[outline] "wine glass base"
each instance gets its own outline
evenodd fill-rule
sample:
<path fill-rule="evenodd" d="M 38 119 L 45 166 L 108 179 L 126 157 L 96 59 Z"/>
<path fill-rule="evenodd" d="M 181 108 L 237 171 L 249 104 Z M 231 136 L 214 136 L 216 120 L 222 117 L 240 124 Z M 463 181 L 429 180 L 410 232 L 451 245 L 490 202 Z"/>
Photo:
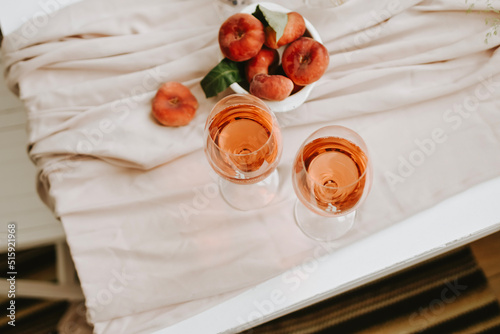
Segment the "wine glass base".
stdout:
<path fill-rule="evenodd" d="M 333 217 L 326 217 L 314 213 L 307 208 L 297 199 L 294 210 L 296 222 L 298 226 L 304 234 L 312 239 L 323 242 L 327 242 L 334 241 L 345 235 L 353 226 L 356 213 L 356 211 L 353 211 L 343 216 Z"/>
<path fill-rule="evenodd" d="M 233 183 L 222 178 L 219 179 L 219 187 L 222 195 L 225 201 L 234 208 L 242 211 L 246 211 L 261 208 L 265 206 L 271 202 L 277 193 L 279 185 L 279 176 L 276 168 L 267 178 L 257 183 L 251 184 L 239 184 Z"/>

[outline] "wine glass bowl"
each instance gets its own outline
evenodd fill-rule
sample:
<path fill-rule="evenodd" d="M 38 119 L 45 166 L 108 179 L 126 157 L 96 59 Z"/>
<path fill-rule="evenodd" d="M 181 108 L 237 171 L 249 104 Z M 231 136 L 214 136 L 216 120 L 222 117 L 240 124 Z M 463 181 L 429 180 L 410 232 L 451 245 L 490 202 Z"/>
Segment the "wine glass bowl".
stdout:
<path fill-rule="evenodd" d="M 320 129 L 309 136 L 300 147 L 294 161 L 292 176 L 293 186 L 298 199 L 295 208 L 295 214 L 297 223 L 304 233 L 314 239 L 324 241 L 334 240 L 347 233 L 353 224 L 356 210 L 363 202 L 369 192 L 371 185 L 371 165 L 366 144 L 358 134 L 347 128 L 340 126 L 329 126 Z"/>
<path fill-rule="evenodd" d="M 246 210 L 254 207 L 253 202 L 261 206 L 265 205 L 276 191 L 279 178 L 275 174 L 273 182 L 261 182 L 276 172 L 276 168 L 280 160 L 282 149 L 281 131 L 275 116 L 264 102 L 255 96 L 244 94 L 232 94 L 221 99 L 213 108 L 207 119 L 205 127 L 205 154 L 210 165 L 221 178 L 220 185 L 223 196 L 229 204 L 239 209 Z M 235 185 L 247 185 L 243 189 Z M 247 186 L 254 184 L 253 188 Z"/>

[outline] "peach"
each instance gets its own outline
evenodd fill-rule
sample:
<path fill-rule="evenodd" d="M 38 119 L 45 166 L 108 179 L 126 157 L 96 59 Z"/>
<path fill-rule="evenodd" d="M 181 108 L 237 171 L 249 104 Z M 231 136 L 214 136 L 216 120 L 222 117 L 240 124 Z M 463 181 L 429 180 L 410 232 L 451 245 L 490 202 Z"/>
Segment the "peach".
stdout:
<path fill-rule="evenodd" d="M 265 39 L 264 26 L 257 18 L 250 14 L 244 13 L 238 13 L 229 17 L 220 27 L 218 39 L 221 51 L 226 58 L 238 62 L 245 61 L 256 56 L 262 47 Z"/>
<path fill-rule="evenodd" d="M 178 82 L 165 82 L 158 90 L 152 102 L 152 113 L 156 120 L 163 125 L 170 126 L 180 126 L 187 125 L 194 118 L 198 105 L 198 101 L 189 89 L 189 88 Z"/>
<path fill-rule="evenodd" d="M 302 86 L 310 84 L 318 80 L 325 72 L 329 64 L 329 56 L 328 51 L 324 45 L 314 39 L 307 37 L 301 37 L 288 45 L 283 53 L 282 60 L 282 66 L 285 73 L 295 84 Z"/>
<path fill-rule="evenodd" d="M 281 101 L 288 97 L 292 91 L 294 87 L 293 82 L 288 78 L 284 76 L 280 75 L 269 75 L 261 73 L 255 75 L 250 85 L 250 93 L 255 96 L 264 99 L 276 101 Z"/>
<path fill-rule="evenodd" d="M 287 23 L 285 27 L 284 32 L 278 42 L 276 42 L 276 33 L 273 28 L 269 26 L 265 28 L 265 44 L 268 48 L 276 49 L 282 46 L 290 43 L 294 41 L 300 37 L 304 34 L 306 29 L 305 22 L 301 14 L 294 12 L 287 13 L 288 19 Z"/>
<path fill-rule="evenodd" d="M 278 65 L 279 59 L 279 55 L 277 51 L 263 47 L 256 56 L 247 61 L 245 65 L 245 73 L 247 81 L 250 83 L 255 75 L 260 73 L 269 74 Z"/>

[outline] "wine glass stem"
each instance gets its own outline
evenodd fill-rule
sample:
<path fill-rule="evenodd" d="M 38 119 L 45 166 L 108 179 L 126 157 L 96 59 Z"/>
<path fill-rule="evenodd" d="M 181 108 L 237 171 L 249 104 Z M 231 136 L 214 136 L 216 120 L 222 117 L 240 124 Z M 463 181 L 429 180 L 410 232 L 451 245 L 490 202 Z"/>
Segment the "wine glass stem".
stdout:
<path fill-rule="evenodd" d="M 326 217 L 314 213 L 307 208 L 297 199 L 295 206 L 295 216 L 296 222 L 300 229 L 309 237 L 315 240 L 325 242 L 333 241 L 345 235 L 352 227 L 354 223 L 356 212 L 354 211 L 342 216 Z"/>
<path fill-rule="evenodd" d="M 217 14 L 218 14 L 221 20 L 226 20 L 229 16 L 238 12 L 245 6 L 249 4 L 250 1 L 246 0 L 219 0 L 213 3 L 215 4 L 217 10 Z"/>
<path fill-rule="evenodd" d="M 246 211 L 261 208 L 270 203 L 277 194 L 279 186 L 279 175 L 276 169 L 265 179 L 255 184 L 237 184 L 226 180 L 222 178 L 219 178 L 219 185 L 221 193 L 225 201 L 234 208 L 239 210 Z"/>

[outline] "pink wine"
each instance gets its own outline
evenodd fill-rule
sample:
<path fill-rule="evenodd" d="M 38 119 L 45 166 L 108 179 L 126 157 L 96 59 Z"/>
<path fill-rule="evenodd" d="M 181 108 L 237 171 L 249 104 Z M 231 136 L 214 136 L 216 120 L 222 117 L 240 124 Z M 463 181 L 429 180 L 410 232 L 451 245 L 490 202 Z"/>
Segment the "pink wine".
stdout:
<path fill-rule="evenodd" d="M 207 152 L 209 156 L 209 161 L 217 172 L 223 177 L 231 181 L 239 183 L 254 183 L 263 179 L 272 172 L 278 161 L 281 145 L 281 140 L 279 128 L 273 125 L 273 117 L 257 106 L 246 104 L 231 105 L 215 115 L 209 126 L 209 138 L 207 144 Z"/>
<path fill-rule="evenodd" d="M 316 139 L 304 146 L 302 154 L 298 153 L 294 164 L 294 185 L 299 199 L 308 207 L 320 210 L 323 215 L 338 215 L 351 209 L 358 203 L 363 193 L 366 177 L 365 171 L 368 163 L 366 154 L 356 145 L 346 139 L 334 137 L 325 137 Z"/>

